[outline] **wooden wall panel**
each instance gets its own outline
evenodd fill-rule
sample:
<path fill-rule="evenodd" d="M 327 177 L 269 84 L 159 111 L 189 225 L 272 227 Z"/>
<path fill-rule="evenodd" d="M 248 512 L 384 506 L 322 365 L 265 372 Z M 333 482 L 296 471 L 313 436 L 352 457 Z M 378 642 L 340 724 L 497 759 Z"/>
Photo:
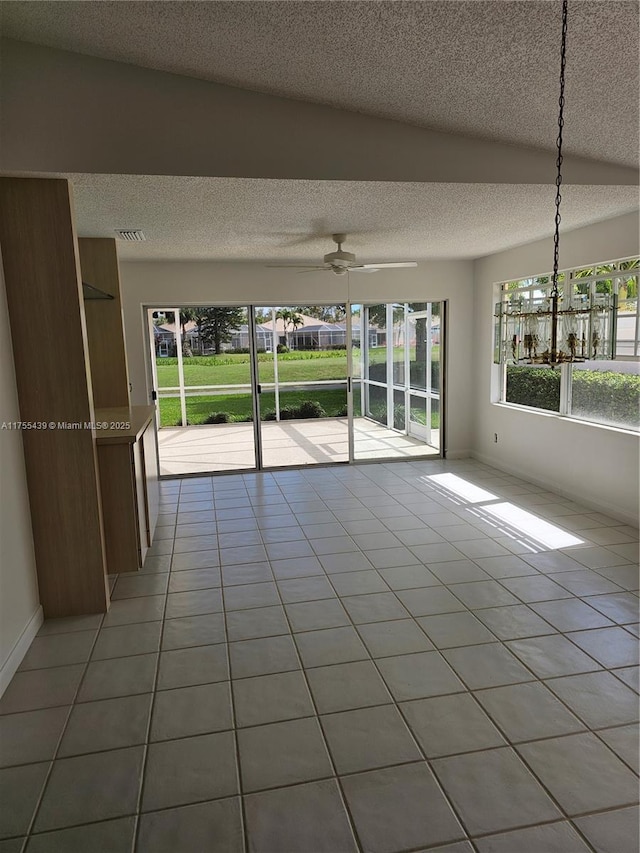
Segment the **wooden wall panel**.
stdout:
<path fill-rule="evenodd" d="M 0 239 L 15 362 L 21 421 L 51 425 L 44 429 L 22 429 L 41 604 L 46 618 L 107 611 L 108 601 L 94 431 L 84 426 L 94 420 L 80 273 L 70 190 L 67 180 L 0 178 Z M 58 424 L 73 424 L 75 428 L 62 429 Z"/>
<path fill-rule="evenodd" d="M 78 242 L 82 275 L 85 282 L 114 297 L 112 300 L 102 299 L 85 299 L 85 311 L 94 406 L 100 408 L 128 406 L 130 401 L 128 372 L 126 358 L 117 251 L 115 238 L 80 238 Z"/>
<path fill-rule="evenodd" d="M 145 488 L 147 512 L 148 536 L 148 544 L 151 546 L 158 518 L 160 497 L 159 492 L 159 480 L 157 434 L 155 415 L 151 423 L 142 436 L 145 473 Z"/>
<path fill-rule="evenodd" d="M 136 444 L 122 443 L 116 444 L 98 445 L 98 456 L 100 467 L 100 482 L 102 501 L 104 508 L 104 527 L 107 564 L 110 572 L 135 572 L 141 567 L 142 562 L 140 554 L 138 500 L 135 488 L 135 476 L 133 455 Z"/>

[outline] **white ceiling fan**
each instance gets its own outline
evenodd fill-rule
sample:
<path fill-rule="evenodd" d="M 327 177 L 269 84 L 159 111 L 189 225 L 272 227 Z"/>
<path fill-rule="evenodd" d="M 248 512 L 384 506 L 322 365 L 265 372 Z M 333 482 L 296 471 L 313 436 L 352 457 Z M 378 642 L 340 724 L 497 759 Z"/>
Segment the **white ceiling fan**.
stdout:
<path fill-rule="evenodd" d="M 347 235 L 343 233 L 332 234 L 332 238 L 338 247 L 337 251 L 330 252 L 324 256 L 322 265 L 279 265 L 269 264 L 268 267 L 284 269 L 296 269 L 300 272 L 317 271 L 330 271 L 337 275 L 343 275 L 350 271 L 372 273 L 384 268 L 402 268 L 417 267 L 417 262 L 400 262 L 365 264 L 356 264 L 356 255 L 342 250 L 342 245 L 346 240 Z"/>

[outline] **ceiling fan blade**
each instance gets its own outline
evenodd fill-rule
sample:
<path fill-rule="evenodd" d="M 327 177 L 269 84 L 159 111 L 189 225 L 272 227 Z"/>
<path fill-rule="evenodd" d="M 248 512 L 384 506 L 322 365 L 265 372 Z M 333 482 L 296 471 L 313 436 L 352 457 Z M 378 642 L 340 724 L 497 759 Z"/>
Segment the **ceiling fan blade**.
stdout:
<path fill-rule="evenodd" d="M 389 263 L 381 263 L 363 264 L 350 268 L 355 271 L 364 270 L 368 270 L 390 268 L 406 268 L 417 267 L 417 262 L 393 262 Z"/>
<path fill-rule="evenodd" d="M 301 270 L 317 270 L 328 269 L 324 266 L 310 265 L 287 265 L 269 264 L 265 264 L 265 267 L 270 268 L 280 269 Z"/>

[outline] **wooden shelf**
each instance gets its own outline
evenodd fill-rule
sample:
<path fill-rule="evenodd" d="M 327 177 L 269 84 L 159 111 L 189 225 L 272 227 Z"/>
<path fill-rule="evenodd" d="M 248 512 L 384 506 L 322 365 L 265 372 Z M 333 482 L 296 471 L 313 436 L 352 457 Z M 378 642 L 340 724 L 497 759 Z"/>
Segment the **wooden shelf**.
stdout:
<path fill-rule="evenodd" d="M 155 410 L 154 406 L 115 407 L 95 410 L 96 424 L 128 424 L 128 427 L 117 427 L 101 428 L 96 430 L 96 440 L 98 445 L 124 443 L 134 443 L 154 418 Z"/>
<path fill-rule="evenodd" d="M 84 301 L 89 358 L 91 369 L 91 381 L 94 407 L 99 408 L 130 405 L 129 384 L 124 335 L 117 250 L 115 238 L 82 238 L 78 240 L 80 261 L 83 280 L 112 298 L 88 300 Z"/>

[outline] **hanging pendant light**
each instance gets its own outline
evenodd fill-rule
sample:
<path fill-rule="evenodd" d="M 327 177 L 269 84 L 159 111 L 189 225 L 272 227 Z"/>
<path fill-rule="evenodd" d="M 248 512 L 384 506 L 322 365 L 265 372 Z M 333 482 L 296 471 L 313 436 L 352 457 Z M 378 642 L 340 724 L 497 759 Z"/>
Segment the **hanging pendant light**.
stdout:
<path fill-rule="evenodd" d="M 547 365 L 554 368 L 562 363 L 614 358 L 616 307 L 616 296 L 612 294 L 599 294 L 594 287 L 589 287 L 589 293 L 580 293 L 571 279 L 559 273 L 560 209 L 562 180 L 564 112 L 568 0 L 562 0 L 562 27 L 557 147 L 553 272 L 550 280 L 538 277 L 539 284 L 525 294 L 517 293 L 504 299 L 496 307 L 496 341 L 499 361 L 515 364 Z M 559 278 L 563 278 L 562 293 L 559 284 Z"/>

